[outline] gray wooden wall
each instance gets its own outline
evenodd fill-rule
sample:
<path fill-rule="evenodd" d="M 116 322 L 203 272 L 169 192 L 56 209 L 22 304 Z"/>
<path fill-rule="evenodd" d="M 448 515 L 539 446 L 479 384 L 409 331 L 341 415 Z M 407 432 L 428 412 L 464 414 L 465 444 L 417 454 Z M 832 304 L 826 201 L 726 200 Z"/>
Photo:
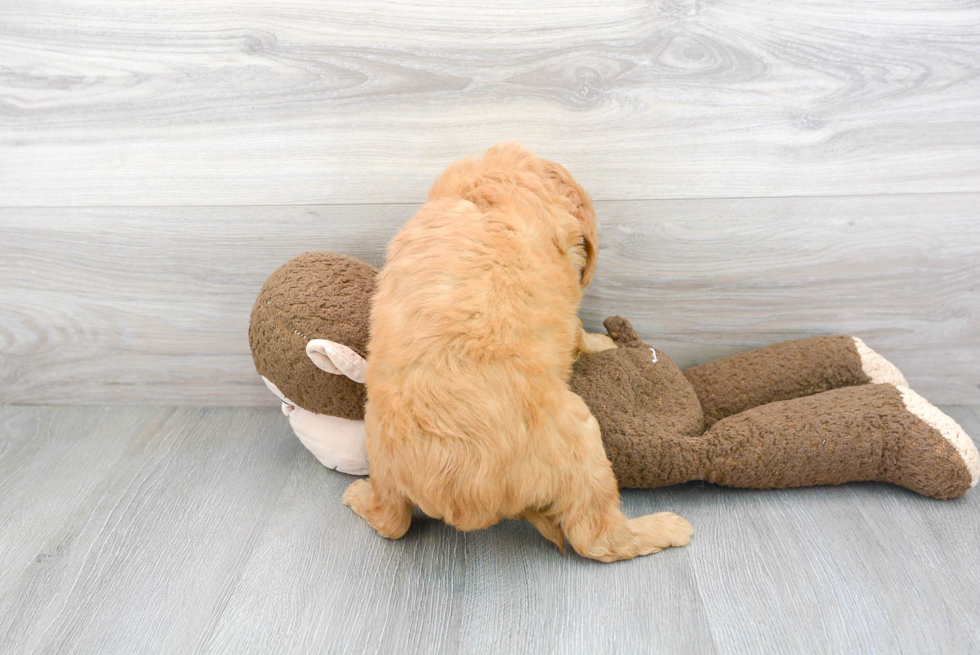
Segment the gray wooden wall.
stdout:
<path fill-rule="evenodd" d="M 829 333 L 855 333 L 899 365 L 919 391 L 939 403 L 977 403 L 980 390 L 980 2 L 938 0 L 916 4 L 889 0 L 710 1 L 389 3 L 306 0 L 170 0 L 161 3 L 36 1 L 0 2 L 0 403 L 262 404 L 273 401 L 252 370 L 246 335 L 248 312 L 263 279 L 283 261 L 305 250 L 329 248 L 380 264 L 385 242 L 424 198 L 431 180 L 450 161 L 512 138 L 567 166 L 598 200 L 602 249 L 598 274 L 582 311 L 589 326 L 616 312 L 631 317 L 646 338 L 686 365 L 786 338 Z"/>

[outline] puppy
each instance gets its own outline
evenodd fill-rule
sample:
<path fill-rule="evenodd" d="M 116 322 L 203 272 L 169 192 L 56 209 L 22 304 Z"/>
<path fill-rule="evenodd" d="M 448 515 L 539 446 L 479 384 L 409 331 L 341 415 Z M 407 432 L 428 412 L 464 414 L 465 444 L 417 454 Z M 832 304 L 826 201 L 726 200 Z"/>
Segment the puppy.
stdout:
<path fill-rule="evenodd" d="M 368 350 L 366 432 L 371 477 L 351 484 L 343 501 L 384 537 L 401 538 L 410 526 L 413 505 L 463 531 L 487 528 L 506 518 L 525 518 L 563 551 L 566 538 L 580 555 L 604 561 L 626 559 L 689 543 L 693 528 L 683 518 L 666 512 L 628 520 L 621 511 L 617 484 L 602 446 L 599 425 L 585 404 L 567 385 L 575 355 L 616 347 L 608 337 L 584 333 L 577 315 L 582 293 L 593 277 L 598 250 L 595 216 L 590 199 L 563 166 L 538 158 L 516 143 L 493 147 L 480 159 L 467 158 L 450 166 L 432 187 L 427 202 L 391 241 L 373 302 Z"/>

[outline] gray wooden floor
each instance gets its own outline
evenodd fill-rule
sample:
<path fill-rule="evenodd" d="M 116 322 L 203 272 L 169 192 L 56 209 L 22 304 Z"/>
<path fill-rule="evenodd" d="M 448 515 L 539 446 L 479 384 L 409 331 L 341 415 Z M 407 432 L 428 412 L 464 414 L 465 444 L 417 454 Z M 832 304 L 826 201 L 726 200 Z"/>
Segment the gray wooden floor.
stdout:
<path fill-rule="evenodd" d="M 965 653 L 980 650 L 980 491 L 956 501 L 933 501 L 881 483 L 756 493 L 697 484 L 624 494 L 625 509 L 632 515 L 670 509 L 690 518 L 697 530 L 691 546 L 608 566 L 558 552 L 524 522 L 506 522 L 487 531 L 465 534 L 420 516 L 402 541 L 383 541 L 339 502 L 350 477 L 320 467 L 291 434 L 275 408 L 10 407 L 0 408 L 0 653 L 222 652 L 675 653 Z M 971 433 L 980 435 L 980 407 L 946 408 Z"/>

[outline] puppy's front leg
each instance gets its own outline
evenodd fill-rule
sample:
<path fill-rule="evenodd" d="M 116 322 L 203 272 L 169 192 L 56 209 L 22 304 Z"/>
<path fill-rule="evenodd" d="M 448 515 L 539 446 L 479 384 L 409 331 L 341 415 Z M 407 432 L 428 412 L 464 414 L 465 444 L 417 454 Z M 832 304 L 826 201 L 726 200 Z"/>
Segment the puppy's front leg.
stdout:
<path fill-rule="evenodd" d="M 371 478 L 354 481 L 343 495 L 343 502 L 366 521 L 383 537 L 394 539 L 401 538 L 407 531 L 411 523 L 412 505 L 407 499 L 396 492 L 388 492 L 383 485 L 373 484 Z"/>
<path fill-rule="evenodd" d="M 616 343 L 607 335 L 586 332 L 579 321 L 579 337 L 576 349 L 576 356 L 591 354 L 615 348 L 617 347 Z"/>

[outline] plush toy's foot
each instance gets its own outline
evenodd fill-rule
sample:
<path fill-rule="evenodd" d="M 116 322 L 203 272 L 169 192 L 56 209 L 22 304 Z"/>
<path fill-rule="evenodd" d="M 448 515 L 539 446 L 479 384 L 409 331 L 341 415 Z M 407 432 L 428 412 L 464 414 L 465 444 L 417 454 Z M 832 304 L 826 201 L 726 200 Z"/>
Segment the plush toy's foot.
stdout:
<path fill-rule="evenodd" d="M 895 386 L 908 387 L 908 383 L 903 375 L 896 366 L 866 345 L 860 338 L 852 337 L 853 341 L 859 357 L 862 369 L 869 379 L 870 384 L 890 384 Z"/>
<path fill-rule="evenodd" d="M 722 485 L 753 488 L 793 487 L 876 480 L 890 482 L 928 496 L 944 499 L 960 496 L 977 483 L 980 462 L 975 445 L 956 422 L 909 389 L 886 384 L 872 384 L 844 388 L 751 409 L 716 423 L 702 438 L 708 451 L 705 479 Z"/>
<path fill-rule="evenodd" d="M 393 539 L 401 538 L 407 531 L 411 523 L 412 505 L 407 499 L 394 493 L 388 493 L 375 487 L 370 479 L 362 479 L 350 484 L 343 497 L 343 502 L 362 518 L 383 537 Z"/>
<path fill-rule="evenodd" d="M 970 477 L 970 488 L 975 487 L 980 479 L 980 455 L 976 446 L 960 425 L 953 419 L 910 388 L 902 386 L 897 386 L 906 409 L 929 427 L 933 437 L 937 442 L 937 450 L 943 450 L 942 445 L 938 441 L 937 434 L 954 449 L 961 459 Z"/>

